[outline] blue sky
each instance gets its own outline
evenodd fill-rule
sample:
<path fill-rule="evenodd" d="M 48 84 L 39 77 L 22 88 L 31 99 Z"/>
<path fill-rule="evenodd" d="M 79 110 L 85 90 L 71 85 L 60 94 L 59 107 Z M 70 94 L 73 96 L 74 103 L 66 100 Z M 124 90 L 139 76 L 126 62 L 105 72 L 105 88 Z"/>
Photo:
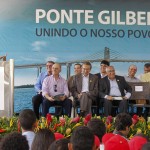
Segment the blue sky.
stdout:
<path fill-rule="evenodd" d="M 81 1 L 77 0 L 76 1 L 70 0 L 46 0 L 42 1 L 38 0 L 25 0 L 27 1 L 19 0 L 0 0 L 0 55 L 4 55 L 7 54 L 7 59 L 15 59 L 15 65 L 32 64 L 44 63 L 49 60 L 60 62 L 88 58 L 85 56 L 92 56 L 98 52 L 102 55 L 95 56 L 95 59 L 98 59 L 99 57 L 103 58 L 103 51 L 105 47 L 108 47 L 113 55 L 113 57 L 124 59 L 150 59 L 150 50 L 149 46 L 150 42 L 150 37 L 144 38 L 137 38 L 133 37 L 129 38 L 126 36 L 122 38 L 102 37 L 92 37 L 88 34 L 86 37 L 82 37 L 78 34 L 77 36 L 73 37 L 67 36 L 69 37 L 37 37 L 35 33 L 35 28 L 57 28 L 55 29 L 64 28 L 70 29 L 75 28 L 79 32 L 81 28 L 85 28 L 89 33 L 91 29 L 96 29 L 98 30 L 103 29 L 105 32 L 107 29 L 114 30 L 123 30 L 126 34 L 128 30 L 137 30 L 145 32 L 149 30 L 149 26 L 130 26 L 108 25 L 103 25 L 99 24 L 96 17 L 99 12 L 103 10 L 112 10 L 117 11 L 117 10 L 122 12 L 122 19 L 126 18 L 125 17 L 123 12 L 131 10 L 135 11 L 149 11 L 149 3 L 147 0 L 143 1 L 139 0 L 135 2 L 134 0 L 130 1 L 117 1 L 119 0 L 110 1 L 104 2 L 106 1 L 85 0 Z M 63 24 L 59 23 L 55 24 L 49 24 L 46 20 L 42 21 L 38 24 L 35 23 L 35 9 L 40 8 L 47 10 L 54 8 L 59 10 L 63 9 L 67 10 L 71 9 L 94 10 L 94 25 L 87 25 L 83 23 L 79 25 L 75 23 L 71 24 Z M 37 73 L 37 69 L 15 69 L 15 85 L 26 84 L 31 84 L 35 83 Z M 117 74 L 123 75 L 127 73 L 128 66 L 133 63 L 112 63 L 116 68 Z M 138 67 L 138 73 L 136 74 L 141 74 L 143 71 L 143 63 L 135 63 Z M 94 63 L 93 66 L 92 72 L 95 73 L 99 71 L 99 63 Z M 64 66 L 62 73 L 65 78 L 66 74 L 66 69 Z M 81 21 L 85 20 L 82 15 L 81 20 Z"/>

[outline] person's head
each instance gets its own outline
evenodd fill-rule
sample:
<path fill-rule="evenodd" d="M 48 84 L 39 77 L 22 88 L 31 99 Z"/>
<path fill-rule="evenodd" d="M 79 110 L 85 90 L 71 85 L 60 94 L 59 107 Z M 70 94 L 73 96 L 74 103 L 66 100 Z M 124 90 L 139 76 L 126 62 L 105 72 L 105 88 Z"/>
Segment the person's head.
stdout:
<path fill-rule="evenodd" d="M 90 130 L 88 127 L 84 126 L 79 126 L 81 127 L 77 127 L 73 132 L 71 136 L 70 142 L 68 146 L 69 148 L 69 150 L 91 150 L 95 149 L 94 139 L 94 135 Z"/>
<path fill-rule="evenodd" d="M 147 143 L 143 145 L 141 150 L 150 150 L 150 142 L 147 142 Z"/>
<path fill-rule="evenodd" d="M 13 132 L 11 133 L 10 133 L 3 137 L 0 143 L 0 150 L 29 150 L 29 147 L 28 142 L 25 136 L 24 136 L 17 132 Z"/>
<path fill-rule="evenodd" d="M 100 70 L 101 74 L 106 74 L 106 68 L 110 65 L 109 61 L 105 60 L 102 60 L 100 64 Z"/>
<path fill-rule="evenodd" d="M 102 143 L 105 144 L 108 140 L 114 136 L 116 135 L 112 133 L 106 133 L 102 138 Z"/>
<path fill-rule="evenodd" d="M 127 136 L 130 130 L 130 126 L 132 125 L 132 118 L 129 114 L 125 113 L 121 113 L 117 115 L 115 120 L 115 124 L 113 125 L 115 125 L 115 129 L 120 132 L 124 135 Z"/>
<path fill-rule="evenodd" d="M 36 134 L 32 143 L 31 149 L 34 150 L 38 149 L 39 150 L 47 150 L 49 146 L 50 146 L 53 141 L 55 141 L 55 137 L 53 132 L 48 129 L 40 129 Z"/>
<path fill-rule="evenodd" d="M 82 65 L 82 73 L 84 76 L 88 76 L 92 68 L 92 66 L 90 62 L 84 62 Z"/>
<path fill-rule="evenodd" d="M 47 71 L 51 76 L 52 72 L 52 67 L 54 63 L 53 61 L 47 61 L 46 66 Z"/>
<path fill-rule="evenodd" d="M 52 73 L 54 76 L 58 76 L 61 71 L 61 65 L 59 63 L 55 63 L 52 67 Z"/>
<path fill-rule="evenodd" d="M 136 65 L 130 65 L 128 71 L 128 75 L 133 78 L 135 75 L 137 71 L 137 69 Z"/>
<path fill-rule="evenodd" d="M 119 135 L 115 135 L 112 137 L 104 144 L 105 150 L 130 150 L 128 143 L 128 141 L 123 137 Z"/>
<path fill-rule="evenodd" d="M 76 75 L 81 73 L 82 71 L 82 65 L 80 64 L 75 64 L 74 67 L 74 74 Z"/>
<path fill-rule="evenodd" d="M 112 66 L 108 66 L 106 69 L 106 71 L 108 78 L 112 80 L 115 79 L 115 68 Z"/>
<path fill-rule="evenodd" d="M 64 139 L 55 140 L 50 146 L 48 150 L 68 150 L 68 147 L 69 139 L 63 138 Z"/>
<path fill-rule="evenodd" d="M 21 111 L 19 115 L 19 121 L 21 126 L 23 130 L 24 133 L 24 131 L 33 130 L 34 129 L 36 121 L 36 116 L 34 112 L 32 111 L 34 110 L 29 109 L 25 109 Z"/>
<path fill-rule="evenodd" d="M 147 139 L 141 136 L 134 136 L 129 142 L 129 144 L 130 150 L 141 150 L 142 146 L 146 143 L 148 142 Z"/>
<path fill-rule="evenodd" d="M 146 63 L 144 66 L 144 73 L 149 73 L 150 71 L 150 63 Z"/>
<path fill-rule="evenodd" d="M 102 140 L 103 135 L 106 133 L 106 127 L 102 120 L 95 118 L 94 118 L 92 119 L 88 122 L 87 127 L 91 130 L 94 135 L 98 136 L 98 137 L 100 140 L 101 142 Z"/>
<path fill-rule="evenodd" d="M 149 137 L 143 133 L 138 133 L 134 135 L 135 136 L 133 137 L 138 136 L 145 138 L 148 142 L 149 141 Z"/>

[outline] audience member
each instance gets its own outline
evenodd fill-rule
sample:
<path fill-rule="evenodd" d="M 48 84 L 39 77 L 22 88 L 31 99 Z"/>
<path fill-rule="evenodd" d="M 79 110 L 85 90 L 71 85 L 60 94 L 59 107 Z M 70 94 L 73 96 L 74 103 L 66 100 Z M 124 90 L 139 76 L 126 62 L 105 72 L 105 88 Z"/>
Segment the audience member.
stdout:
<path fill-rule="evenodd" d="M 43 100 L 42 93 L 42 85 L 43 81 L 46 77 L 51 75 L 52 73 L 52 66 L 54 63 L 53 61 L 49 61 L 46 63 L 46 67 L 47 71 L 46 72 L 42 72 L 39 76 L 35 85 L 34 86 L 35 90 L 37 93 L 37 95 L 33 96 L 32 101 L 33 109 L 36 115 L 37 119 L 39 119 L 39 112 L 40 104 L 41 104 Z"/>
<path fill-rule="evenodd" d="M 84 62 L 82 65 L 82 74 L 76 75 L 74 76 L 73 81 L 73 86 L 72 91 L 71 91 L 74 98 L 80 105 L 80 115 L 84 117 L 86 115 L 90 113 L 91 113 L 91 109 L 92 103 L 96 103 L 98 92 L 98 78 L 94 75 L 90 73 L 92 66 L 90 62 Z"/>
<path fill-rule="evenodd" d="M 127 99 L 129 99 L 130 98 L 132 89 L 125 80 L 124 77 L 115 75 L 115 68 L 113 66 L 109 66 L 106 68 L 107 76 L 101 79 L 99 85 L 99 93 L 101 98 L 104 98 L 104 115 L 106 116 L 113 115 L 112 112 L 112 105 L 119 105 L 119 111 L 122 112 L 127 112 L 128 108 L 128 103 Z"/>
<path fill-rule="evenodd" d="M 103 135 L 105 136 L 102 137 L 102 143 L 105 144 L 109 139 L 115 135 L 116 134 L 111 133 L 107 133 Z"/>
<path fill-rule="evenodd" d="M 36 122 L 36 117 L 34 112 L 30 109 L 24 109 L 24 111 L 23 109 L 19 115 L 19 119 L 20 125 L 22 129 L 22 135 L 24 135 L 27 139 L 29 146 L 30 150 L 31 148 L 31 147 L 33 140 L 35 136 L 34 130 Z"/>
<path fill-rule="evenodd" d="M 118 134 L 122 136 L 128 140 L 127 138 L 127 134 L 128 136 L 130 129 L 131 124 L 132 126 L 132 118 L 129 114 L 123 113 L 121 113 L 117 115 L 115 121 L 115 126 L 114 124 L 115 128 L 115 129 L 113 133 L 116 134 Z"/>
<path fill-rule="evenodd" d="M 134 135 L 135 136 L 133 137 L 138 136 L 145 138 L 148 142 L 150 141 L 148 136 L 143 133 L 138 133 Z"/>
<path fill-rule="evenodd" d="M 104 150 L 130 150 L 128 143 L 128 141 L 123 137 L 119 135 L 115 135 L 109 139 L 104 145 Z"/>
<path fill-rule="evenodd" d="M 148 142 L 147 139 L 141 136 L 134 136 L 129 142 L 129 144 L 130 150 L 141 150 L 143 145 Z"/>
<path fill-rule="evenodd" d="M 98 76 L 99 79 L 104 78 L 106 75 L 107 77 L 106 68 L 110 65 L 109 61 L 105 60 L 102 60 L 100 64 L 100 72 L 94 75 Z"/>
<path fill-rule="evenodd" d="M 70 143 L 69 139 L 63 138 L 64 139 L 55 140 L 50 146 L 48 150 L 69 150 L 68 147 L 69 141 Z"/>
<path fill-rule="evenodd" d="M 94 136 L 94 140 L 95 148 L 96 150 L 100 150 L 100 142 L 99 138 L 95 135 Z"/>
<path fill-rule="evenodd" d="M 102 143 L 100 145 L 100 150 L 104 150 L 104 146 L 107 141 L 116 134 L 110 133 L 106 133 L 102 138 Z"/>
<path fill-rule="evenodd" d="M 73 132 L 70 140 L 69 146 L 68 144 L 69 150 L 95 150 L 96 148 L 95 144 L 94 143 L 94 135 L 90 130 L 88 127 L 84 126 L 79 126 L 81 127 L 77 127 Z"/>
<path fill-rule="evenodd" d="M 142 146 L 141 150 L 150 150 L 150 142 L 148 142 Z"/>
<path fill-rule="evenodd" d="M 82 65 L 77 63 L 77 64 L 74 65 L 74 74 L 73 76 L 70 77 L 67 82 L 68 82 L 68 88 L 70 92 L 72 88 L 73 87 L 73 83 L 71 82 L 73 82 L 73 78 L 74 76 L 75 75 L 80 74 L 81 74 L 82 70 Z"/>
<path fill-rule="evenodd" d="M 52 75 L 45 78 L 42 85 L 42 92 L 44 99 L 42 105 L 43 105 L 42 114 L 44 117 L 49 111 L 49 107 L 56 105 L 61 105 L 64 109 L 65 110 L 64 114 L 69 116 L 70 118 L 71 114 L 72 102 L 69 98 L 68 100 L 69 93 L 67 83 L 65 79 L 61 77 L 59 73 L 61 72 L 61 65 L 57 63 L 55 63 L 52 67 Z"/>
<path fill-rule="evenodd" d="M 88 123 L 87 126 L 92 132 L 92 133 L 98 137 L 101 142 L 102 140 L 103 135 L 106 133 L 106 127 L 102 120 L 95 118 L 91 119 Z"/>
<path fill-rule="evenodd" d="M 29 147 L 27 139 L 22 135 L 20 133 L 16 132 L 11 132 L 13 133 L 10 133 L 4 136 L 1 141 L 0 144 L 0 150 L 29 150 Z"/>
<path fill-rule="evenodd" d="M 55 142 L 55 137 L 53 132 L 48 129 L 40 129 L 36 134 L 31 147 L 32 150 L 48 150 L 49 146 L 51 145 L 54 140 Z"/>

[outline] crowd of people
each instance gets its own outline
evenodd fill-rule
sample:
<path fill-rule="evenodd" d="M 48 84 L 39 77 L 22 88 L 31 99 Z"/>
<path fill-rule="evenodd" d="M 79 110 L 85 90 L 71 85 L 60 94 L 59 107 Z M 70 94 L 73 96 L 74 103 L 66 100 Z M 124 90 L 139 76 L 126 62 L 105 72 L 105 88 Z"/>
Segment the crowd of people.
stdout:
<path fill-rule="evenodd" d="M 141 133 L 134 135 L 130 140 L 126 137 L 129 133 L 132 122 L 132 118 L 129 114 L 125 113 L 121 113 L 116 116 L 115 123 L 115 130 L 111 133 L 106 133 L 106 127 L 104 123 L 101 119 L 93 118 L 87 122 L 87 125 L 81 126 L 81 125 L 74 128 L 72 134 L 68 137 L 64 137 L 64 135 L 59 133 L 54 133 L 49 129 L 47 128 L 43 129 L 39 129 L 35 134 L 34 131 L 36 120 L 36 116 L 32 109 L 24 109 L 19 115 L 19 120 L 18 120 L 21 128 L 22 134 L 18 132 L 13 132 L 6 135 L 1 139 L 0 144 L 0 150 L 149 150 L 150 146 L 150 142 L 148 138 L 148 137 Z"/>
<path fill-rule="evenodd" d="M 125 112 L 123 113 L 128 113 L 128 105 L 132 92 L 132 87 L 127 83 L 132 82 L 150 82 L 150 63 L 146 63 L 144 66 L 144 73 L 138 77 L 135 76 L 137 71 L 136 65 L 130 65 L 128 71 L 128 75 L 122 76 L 116 75 L 115 71 L 115 67 L 110 65 L 110 62 L 106 60 L 102 60 L 100 64 L 100 72 L 96 74 L 91 73 L 92 66 L 90 62 L 83 62 L 81 66 L 81 64 L 74 64 L 74 75 L 70 77 L 67 81 L 60 76 L 61 70 L 61 65 L 52 61 L 48 61 L 46 64 L 47 71 L 40 74 L 35 85 L 35 89 L 37 93 L 32 99 L 33 109 L 35 113 L 37 118 L 39 119 L 39 108 L 42 107 L 42 116 L 47 116 L 45 115 L 49 112 L 49 108 L 56 105 L 62 106 L 63 114 L 71 117 L 72 106 L 79 106 L 80 110 L 80 115 L 84 117 L 85 116 L 90 113 L 92 113 L 91 109 L 92 105 L 96 105 L 98 108 L 102 106 L 104 107 L 104 116 L 110 116 L 108 115 L 116 116 L 116 108 L 113 107 L 116 106 L 120 113 Z M 137 114 L 146 118 L 149 112 L 150 111 L 146 108 L 144 114 L 142 108 L 137 108 Z M 149 103 L 149 101 L 141 100 L 133 101 L 131 103 Z M 56 113 L 59 110 L 55 109 Z M 98 116 L 100 111 L 97 111 Z"/>
<path fill-rule="evenodd" d="M 15 132 L 8 134 L 1 139 L 0 144 L 0 150 L 148 150 L 150 147 L 149 139 L 143 134 L 136 134 L 130 141 L 127 137 L 129 133 L 132 122 L 132 118 L 128 112 L 128 106 L 129 100 L 132 94 L 132 89 L 129 83 L 132 82 L 150 82 L 150 63 L 146 63 L 144 66 L 144 73 L 138 77 L 136 77 L 137 67 L 134 65 L 130 65 L 128 71 L 128 75 L 123 77 L 115 74 L 115 66 L 111 66 L 107 59 L 100 62 L 100 72 L 96 74 L 91 73 L 92 66 L 90 62 L 84 62 L 82 64 L 74 64 L 74 75 L 70 77 L 67 81 L 60 75 L 61 71 L 61 65 L 52 61 L 48 61 L 46 64 L 46 72 L 42 72 L 39 76 L 35 85 L 35 89 L 37 93 L 32 99 L 33 109 L 24 109 L 19 115 L 18 127 L 21 127 L 22 134 Z M 44 118 L 49 112 L 49 108 L 56 105 L 61 106 L 63 115 L 71 116 L 72 106 L 79 106 L 80 110 L 80 116 L 84 117 L 88 114 L 92 113 L 91 109 L 93 104 L 100 108 L 102 104 L 104 108 L 104 116 L 116 116 L 115 123 L 115 130 L 111 133 L 106 133 L 106 127 L 102 120 L 94 118 L 89 121 L 86 126 L 79 126 L 74 129 L 70 137 L 66 138 L 61 133 L 54 133 L 49 129 L 41 129 L 35 133 L 34 130 L 36 126 L 36 120 L 42 115 Z M 148 115 L 149 110 L 146 108 L 143 114 L 143 108 L 138 108 L 137 111 L 138 115 Z M 136 100 L 131 103 L 149 103 L 149 101 L 141 100 L 140 102 Z M 42 108 L 42 114 L 39 113 L 40 108 Z M 60 110 L 55 109 L 56 113 Z"/>

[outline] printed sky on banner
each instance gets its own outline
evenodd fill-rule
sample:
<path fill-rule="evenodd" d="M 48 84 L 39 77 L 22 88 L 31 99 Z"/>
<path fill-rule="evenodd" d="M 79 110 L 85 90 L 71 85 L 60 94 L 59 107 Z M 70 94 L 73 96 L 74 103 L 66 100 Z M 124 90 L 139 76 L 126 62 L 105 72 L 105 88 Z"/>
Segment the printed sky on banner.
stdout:
<path fill-rule="evenodd" d="M 149 25 L 150 23 L 150 9 L 149 11 L 150 2 L 146 0 L 128 0 L 124 1 L 122 0 L 106 1 L 102 0 L 98 1 L 92 0 L 75 0 L 77 1 L 69 0 L 46 0 L 42 1 L 38 0 L 25 0 L 27 1 L 19 0 L 0 0 L 0 55 L 4 55 L 7 54 L 7 59 L 15 59 L 15 65 L 44 63 L 48 60 L 53 60 L 58 62 L 69 61 L 79 59 L 86 59 L 90 58 L 94 59 L 103 58 L 103 52 L 105 47 L 110 48 L 111 57 L 117 59 L 127 58 L 134 59 L 149 59 L 150 55 L 149 51 L 150 35 Z M 39 23 L 36 23 L 36 10 L 40 9 L 43 10 L 43 17 L 39 18 Z M 126 74 L 127 70 L 123 70 L 123 67 L 120 67 L 120 64 L 115 63 L 118 73 Z M 99 72 L 99 64 L 93 64 L 93 72 Z M 143 72 L 143 64 L 139 63 L 138 62 L 139 74 Z M 21 82 L 23 75 L 18 76 L 22 73 L 20 70 L 17 77 Z M 32 81 L 32 77 L 29 76 L 27 82 Z M 127 69 L 130 64 L 123 63 Z M 65 16 L 62 20 L 62 9 Z M 51 17 L 48 22 L 47 17 Z M 51 10 L 55 10 L 55 14 L 53 11 L 49 12 Z M 38 15 L 42 15 L 41 11 Z"/>

